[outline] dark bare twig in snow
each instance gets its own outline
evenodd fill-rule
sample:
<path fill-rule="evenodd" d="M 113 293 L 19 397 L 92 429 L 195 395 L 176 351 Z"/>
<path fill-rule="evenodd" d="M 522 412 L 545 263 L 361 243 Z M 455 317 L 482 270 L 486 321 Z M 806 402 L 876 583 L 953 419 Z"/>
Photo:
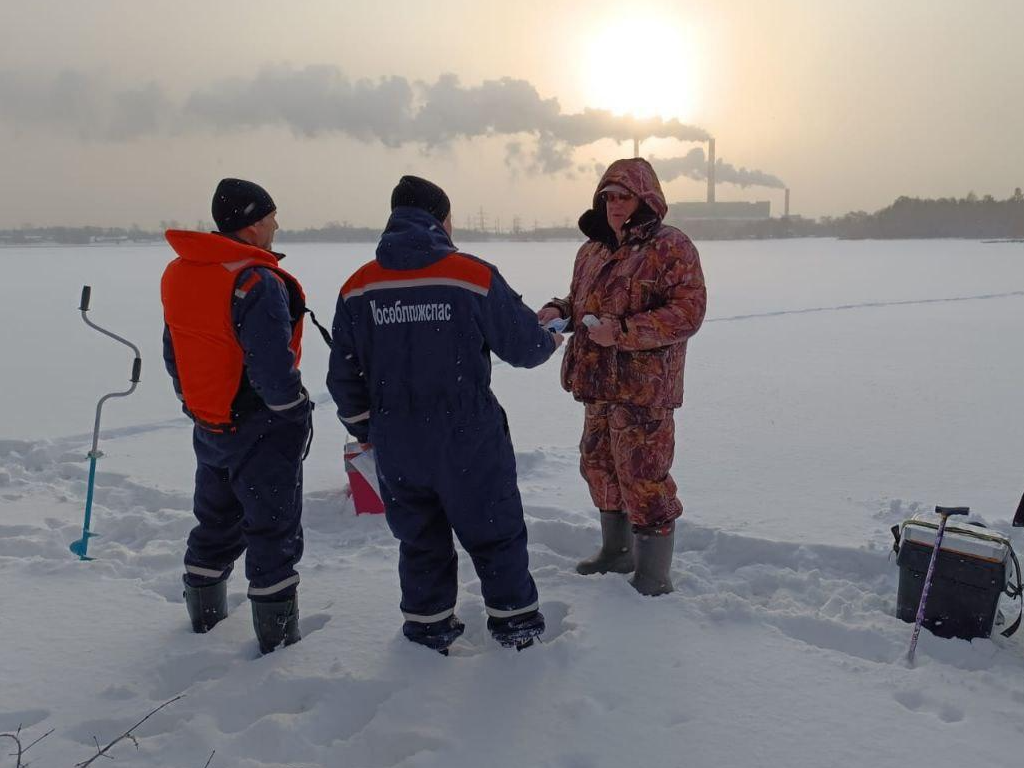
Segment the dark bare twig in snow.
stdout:
<path fill-rule="evenodd" d="M 141 725 L 158 712 L 173 703 L 184 698 L 184 693 L 171 699 L 152 710 L 146 716 L 129 728 L 122 734 L 116 738 L 104 747 L 100 748 L 98 741 L 94 735 L 97 748 L 97 753 L 87 760 L 80 763 L 76 764 L 75 768 L 86 768 L 100 757 L 112 758 L 106 754 L 113 746 L 126 739 L 130 740 L 135 745 L 137 750 L 139 747 L 138 742 L 132 732 Z"/>
<path fill-rule="evenodd" d="M 53 733 L 57 729 L 52 728 L 27 746 L 22 750 L 22 754 L 26 753 L 34 746 Z"/>
<path fill-rule="evenodd" d="M 20 726 L 15 733 L 0 733 L 0 738 L 9 738 L 15 742 L 17 749 L 17 753 L 11 753 L 11 755 L 16 757 L 16 768 L 22 768 L 22 757 L 25 751 L 22 746 L 20 738 L 20 733 L 21 729 Z"/>
<path fill-rule="evenodd" d="M 210 765 L 215 754 L 215 750 L 212 752 L 205 765 L 204 768 L 209 768 Z"/>
<path fill-rule="evenodd" d="M 55 729 L 51 729 L 26 746 L 22 746 L 21 739 L 21 727 L 20 725 L 14 733 L 0 733 L 0 738 L 8 738 L 13 740 L 17 746 L 17 752 L 10 755 L 16 757 L 16 763 L 15 768 L 27 768 L 29 763 L 21 761 L 25 754 L 34 746 L 53 733 Z"/>
<path fill-rule="evenodd" d="M 56 728 L 52 728 L 43 734 L 23 749 L 22 754 L 26 754 L 29 750 L 51 734 L 55 732 Z M 22 764 L 23 768 L 27 768 L 34 763 L 27 761 Z"/>
<path fill-rule="evenodd" d="M 53 733 L 55 729 L 51 729 L 26 746 L 22 746 L 21 739 L 21 727 L 20 725 L 14 733 L 0 733 L 0 738 L 8 738 L 13 740 L 17 746 L 17 752 L 10 755 L 16 757 L 16 763 L 15 768 L 28 768 L 29 762 L 23 762 L 22 759 L 27 752 L 34 746 Z"/>
<path fill-rule="evenodd" d="M 51 729 L 26 746 L 23 746 L 21 742 L 21 727 L 20 725 L 14 733 L 0 733 L 0 738 L 9 738 L 15 742 L 18 752 L 9 754 L 16 757 L 16 763 L 15 768 L 27 768 L 29 763 L 21 761 L 25 754 L 34 746 L 53 733 L 55 729 Z"/>

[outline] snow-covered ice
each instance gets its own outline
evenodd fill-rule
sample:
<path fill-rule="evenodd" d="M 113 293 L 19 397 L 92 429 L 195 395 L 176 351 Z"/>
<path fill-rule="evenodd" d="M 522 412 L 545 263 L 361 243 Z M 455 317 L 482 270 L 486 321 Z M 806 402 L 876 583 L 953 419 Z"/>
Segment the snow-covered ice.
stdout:
<path fill-rule="evenodd" d="M 185 695 L 145 723 L 112 753 L 121 765 L 201 768 L 216 749 L 210 768 L 453 766 L 596 768 L 607 766 L 911 766 L 1016 765 L 1024 756 L 1024 639 L 940 640 L 924 632 L 913 670 L 903 663 L 911 627 L 894 618 L 897 571 L 889 552 L 892 525 L 937 503 L 971 505 L 976 518 L 1024 543 L 1008 524 L 1024 486 L 1024 245 L 958 241 L 866 242 L 802 241 L 699 243 L 709 287 L 709 320 L 690 346 L 675 468 L 687 513 L 677 536 L 674 595 L 641 599 L 621 576 L 579 577 L 572 568 L 597 542 L 597 520 L 577 469 L 581 408 L 557 386 L 557 359 L 534 372 L 495 366 L 495 389 L 509 414 L 531 540 L 531 561 L 549 628 L 542 644 L 521 654 L 501 650 L 487 635 L 478 580 L 463 556 L 459 613 L 468 630 L 448 659 L 410 644 L 400 636 L 396 545 L 381 517 L 353 515 L 340 458 L 345 439 L 324 389 L 327 351 L 311 327 L 304 347 L 303 376 L 318 402 L 315 442 L 306 466 L 301 644 L 259 659 L 240 572 L 230 583 L 231 616 L 208 635 L 191 634 L 180 595 L 181 547 L 192 522 L 190 425 L 179 413 L 160 359 L 159 276 L 171 252 L 162 247 L 7 248 L 0 303 L 3 398 L 0 453 L 0 732 L 21 726 L 27 740 L 57 729 L 28 754 L 35 766 L 68 766 L 81 761 L 165 700 Z M 66 549 L 80 535 L 95 401 L 128 380 L 130 353 L 82 324 L 77 309 L 81 284 L 93 285 L 91 318 L 140 344 L 145 362 L 138 393 L 105 407 L 90 562 L 78 563 Z M 533 307 L 567 288 L 575 245 L 490 243 L 462 247 L 494 262 Z M 300 278 L 322 323 L 329 324 L 340 282 L 372 252 L 372 245 L 289 246 L 285 265 Z M 15 764 L 1 743 L 0 766 Z"/>

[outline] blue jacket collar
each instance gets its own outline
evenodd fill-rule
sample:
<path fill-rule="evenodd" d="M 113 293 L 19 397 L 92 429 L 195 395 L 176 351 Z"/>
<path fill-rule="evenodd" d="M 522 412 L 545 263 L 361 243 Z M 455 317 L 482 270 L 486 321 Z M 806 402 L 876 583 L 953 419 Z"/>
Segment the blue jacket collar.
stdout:
<path fill-rule="evenodd" d="M 397 270 L 409 270 L 425 268 L 457 250 L 441 224 L 433 215 L 419 208 L 399 206 L 392 213 L 376 250 L 376 259 L 383 268 Z"/>

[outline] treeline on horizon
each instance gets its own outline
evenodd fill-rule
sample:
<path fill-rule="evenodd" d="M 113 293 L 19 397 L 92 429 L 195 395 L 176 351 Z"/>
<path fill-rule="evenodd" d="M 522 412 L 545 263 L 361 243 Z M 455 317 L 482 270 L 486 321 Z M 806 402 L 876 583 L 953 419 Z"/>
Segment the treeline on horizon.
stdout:
<path fill-rule="evenodd" d="M 836 237 L 846 239 L 917 239 L 940 238 L 995 239 L 1024 239 L 1024 195 L 1018 186 L 1012 196 L 998 201 L 990 195 L 979 197 L 972 192 L 963 198 L 922 199 L 902 196 L 889 206 L 873 213 L 858 211 L 841 216 L 812 219 L 796 216 L 760 220 L 710 219 L 674 222 L 695 240 L 734 239 L 769 239 L 803 237 Z M 157 232 L 133 226 L 129 228 L 79 227 L 40 227 L 24 226 L 17 229 L 0 230 L 0 245 L 70 245 L 163 242 L 163 229 L 181 227 L 177 221 L 166 221 Z M 463 241 L 504 240 L 520 241 L 579 240 L 583 238 L 577 227 L 553 226 L 509 231 L 455 228 L 454 239 Z M 323 227 L 298 230 L 279 230 L 277 242 L 343 242 L 375 243 L 381 230 L 331 222 Z M 196 230 L 207 231 L 213 228 L 211 224 L 198 221 Z"/>
<path fill-rule="evenodd" d="M 825 217 L 819 221 L 821 226 L 833 228 L 838 236 L 848 238 L 902 239 L 907 238 L 935 237 L 939 238 L 1010 239 L 1024 238 L 1024 195 L 1018 186 L 1012 196 L 1005 200 L 996 200 L 990 195 L 979 197 L 972 192 L 964 198 L 921 199 L 901 196 L 891 205 L 873 214 L 854 212 L 836 219 Z"/>

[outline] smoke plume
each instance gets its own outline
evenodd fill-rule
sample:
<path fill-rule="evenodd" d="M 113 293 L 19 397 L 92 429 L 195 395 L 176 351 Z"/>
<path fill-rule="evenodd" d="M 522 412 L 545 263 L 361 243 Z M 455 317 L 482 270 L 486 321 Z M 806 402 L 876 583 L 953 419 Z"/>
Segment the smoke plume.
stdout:
<path fill-rule="evenodd" d="M 651 157 L 650 161 L 662 182 L 668 182 L 680 177 L 684 177 L 700 181 L 706 180 L 708 167 L 707 158 L 703 147 L 696 147 L 682 157 L 664 158 Z M 759 170 L 742 168 L 738 168 L 718 158 L 715 164 L 716 183 L 732 183 L 743 187 L 754 186 L 774 188 L 785 188 L 785 183 L 776 176 Z"/>
<path fill-rule="evenodd" d="M 434 83 L 412 82 L 400 77 L 351 81 L 335 67 L 275 68 L 266 68 L 252 79 L 225 81 L 191 95 L 184 106 L 187 113 L 204 123 L 223 129 L 249 128 L 269 124 L 286 126 L 303 137 L 337 132 L 362 141 L 378 140 L 391 148 L 413 143 L 429 148 L 448 145 L 455 140 L 500 135 L 532 134 L 537 140 L 532 152 L 526 152 L 520 142 L 509 143 L 505 161 L 533 172 L 552 173 L 571 169 L 573 149 L 603 139 L 623 140 L 654 137 L 673 138 L 683 141 L 705 141 L 708 137 L 706 130 L 677 121 L 657 118 L 640 119 L 615 115 L 606 110 L 587 109 L 578 113 L 564 113 L 556 98 L 543 98 L 529 81 L 507 78 L 485 81 L 478 86 L 463 86 L 455 75 L 445 74 Z"/>
<path fill-rule="evenodd" d="M 71 132 L 84 140 L 117 142 L 130 140 L 162 131 L 172 113 L 172 107 L 160 86 L 153 82 L 136 88 L 117 89 L 109 87 L 99 79 L 79 72 L 64 71 L 49 79 L 30 76 L 17 76 L 12 73 L 0 71 L 0 122 L 8 122 L 19 128 L 43 126 L 62 132 Z"/>
<path fill-rule="evenodd" d="M 673 119 L 636 118 L 588 108 L 576 113 L 564 112 L 557 98 L 544 98 L 529 81 L 507 77 L 466 87 L 452 73 L 430 83 L 398 77 L 352 80 L 335 66 L 267 67 L 250 77 L 221 80 L 194 91 L 175 104 L 157 83 L 122 90 L 99 78 L 68 70 L 47 81 L 0 71 L 0 120 L 18 126 L 35 125 L 73 133 L 86 140 L 121 142 L 147 136 L 201 130 L 243 131 L 268 126 L 281 126 L 304 138 L 338 133 L 363 142 L 379 142 L 389 148 L 415 144 L 428 150 L 450 146 L 453 142 L 480 137 L 507 136 L 506 164 L 533 173 L 574 173 L 574 150 L 603 139 L 670 138 L 685 142 L 702 142 L 710 138 L 705 130 Z M 697 147 L 683 157 L 653 160 L 664 181 L 680 177 L 706 179 L 705 150 Z M 759 171 L 734 167 L 720 160 L 715 165 L 719 182 L 782 188 L 780 179 Z M 514 137 L 533 136 L 532 146 Z"/>

